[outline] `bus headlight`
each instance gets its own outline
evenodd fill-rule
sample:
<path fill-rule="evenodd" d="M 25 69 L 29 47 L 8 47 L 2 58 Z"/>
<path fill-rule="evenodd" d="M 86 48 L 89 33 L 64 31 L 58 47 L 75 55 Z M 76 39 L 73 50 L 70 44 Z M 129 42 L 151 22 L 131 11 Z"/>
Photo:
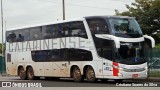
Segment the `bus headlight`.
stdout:
<path fill-rule="evenodd" d="M 118 68 L 119 70 L 124 71 L 124 68 L 120 68 L 122 67 Z"/>
<path fill-rule="evenodd" d="M 146 67 L 143 69 L 148 70 L 148 67 Z"/>
<path fill-rule="evenodd" d="M 118 77 L 119 76 L 123 77 L 123 74 L 122 73 L 118 73 Z"/>

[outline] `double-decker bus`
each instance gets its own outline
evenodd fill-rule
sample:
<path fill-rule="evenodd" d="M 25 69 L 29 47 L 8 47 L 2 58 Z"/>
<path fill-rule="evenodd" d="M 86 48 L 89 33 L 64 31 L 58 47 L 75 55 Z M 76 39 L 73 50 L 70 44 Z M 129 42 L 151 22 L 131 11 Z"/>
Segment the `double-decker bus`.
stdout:
<path fill-rule="evenodd" d="M 145 57 L 145 48 L 151 48 L 155 47 L 155 42 L 153 38 L 149 36 L 143 34 L 137 22 L 133 17 L 121 16 L 89 16 L 87 17 L 79 18 L 77 19 L 60 21 L 56 22 L 30 26 L 18 28 L 10 29 L 6 31 L 6 63 L 7 73 L 11 75 L 18 75 L 22 79 L 27 79 L 31 80 L 41 78 L 39 77 L 51 78 L 55 79 L 63 77 L 70 77 L 74 79 L 74 81 L 81 81 L 85 79 L 90 82 L 94 82 L 98 79 L 104 80 L 109 79 L 113 79 L 116 81 L 121 81 L 124 79 L 143 78 L 147 78 L 147 61 Z"/>

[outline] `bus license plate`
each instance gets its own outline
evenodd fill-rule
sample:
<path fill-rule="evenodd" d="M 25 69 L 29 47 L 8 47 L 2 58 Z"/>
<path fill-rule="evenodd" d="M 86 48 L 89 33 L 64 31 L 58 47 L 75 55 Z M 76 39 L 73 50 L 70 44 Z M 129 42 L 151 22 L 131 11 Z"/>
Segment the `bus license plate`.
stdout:
<path fill-rule="evenodd" d="M 134 78 L 138 78 L 138 74 L 133 74 L 132 77 Z"/>

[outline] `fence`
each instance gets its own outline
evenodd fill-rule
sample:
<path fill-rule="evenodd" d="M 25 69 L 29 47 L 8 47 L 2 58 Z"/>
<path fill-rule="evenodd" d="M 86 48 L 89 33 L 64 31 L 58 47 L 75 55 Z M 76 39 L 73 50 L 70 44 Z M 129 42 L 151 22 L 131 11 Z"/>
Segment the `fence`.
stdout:
<path fill-rule="evenodd" d="M 146 56 L 148 57 L 146 57 L 148 61 L 148 68 L 149 68 L 148 72 L 148 76 L 151 77 L 160 77 L 160 48 L 153 48 L 155 49 L 146 50 Z"/>
<path fill-rule="evenodd" d="M 2 75 L 6 73 L 6 67 L 5 60 L 3 56 L 0 56 L 0 74 L 2 74 Z"/>

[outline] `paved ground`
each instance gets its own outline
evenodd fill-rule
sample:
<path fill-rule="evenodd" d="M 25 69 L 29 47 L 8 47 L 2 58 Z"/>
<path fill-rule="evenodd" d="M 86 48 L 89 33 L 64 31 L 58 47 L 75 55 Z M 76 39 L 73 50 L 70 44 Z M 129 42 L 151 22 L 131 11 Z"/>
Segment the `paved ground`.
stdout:
<path fill-rule="evenodd" d="M 71 79 L 62 78 L 59 80 L 46 80 L 43 78 L 42 78 L 39 80 L 20 80 L 19 77 L 8 77 L 4 76 L 6 77 L 0 77 L 0 81 L 6 81 L 4 82 L 8 81 L 15 82 L 25 83 L 23 82 L 32 83 L 40 83 L 43 85 L 41 86 L 54 87 L 115 87 L 120 86 L 117 84 L 136 84 L 134 85 L 138 84 L 137 85 L 146 83 L 151 84 L 153 84 L 153 87 L 155 83 L 156 84 L 160 86 L 160 81 L 156 78 L 155 77 L 153 81 L 151 78 L 147 80 L 125 80 L 121 83 L 117 83 L 112 80 L 107 81 L 105 82 L 101 82 L 100 80 L 95 83 L 90 83 L 86 81 L 80 82 L 75 82 Z"/>
<path fill-rule="evenodd" d="M 42 86 L 46 84 L 49 85 L 49 84 L 53 86 L 52 87 L 48 87 L 36 88 L 23 88 L 23 90 L 129 90 L 127 89 L 132 90 L 159 90 L 160 88 L 160 87 L 116 87 L 116 83 L 112 81 L 104 82 L 99 81 L 95 83 L 89 83 L 85 81 L 83 82 L 77 83 L 75 82 L 71 79 L 63 79 L 55 81 L 53 80 L 46 80 L 43 78 L 40 80 L 36 80 L 32 81 L 28 80 L 20 80 L 19 77 L 8 77 L 4 76 L 6 77 L 0 77 L 0 81 L 5 81 L 10 82 L 8 81 L 17 82 L 22 82 L 20 83 L 29 82 L 39 82 L 43 84 Z M 159 81 L 141 80 L 126 80 L 122 83 L 128 84 L 126 83 L 133 83 L 137 84 L 146 83 L 151 83 L 160 84 L 160 82 Z M 17 88 L 13 87 L 15 88 L 0 88 L 0 90 L 22 90 L 22 88 Z M 153 79 L 158 79 L 156 78 L 155 78 Z"/>
<path fill-rule="evenodd" d="M 144 87 L 135 87 L 137 88 L 133 87 L 134 88 L 130 87 L 126 88 L 127 87 L 120 87 L 122 88 L 118 87 L 54 87 L 50 88 L 52 87 L 48 87 L 46 88 L 23 88 L 23 90 L 136 90 L 134 89 L 139 90 L 159 90 L 159 87 L 150 88 L 146 87 L 148 88 Z M 22 90 L 22 88 L 0 88 L 0 90 Z"/>

